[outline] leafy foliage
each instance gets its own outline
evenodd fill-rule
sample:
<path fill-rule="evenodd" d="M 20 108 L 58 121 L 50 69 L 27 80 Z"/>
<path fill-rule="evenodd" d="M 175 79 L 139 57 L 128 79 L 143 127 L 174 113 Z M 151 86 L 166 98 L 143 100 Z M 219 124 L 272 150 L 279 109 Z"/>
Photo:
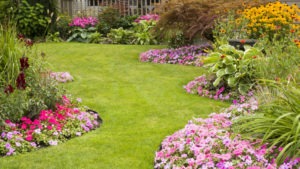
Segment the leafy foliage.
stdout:
<path fill-rule="evenodd" d="M 254 86 L 257 76 L 255 70 L 255 66 L 256 62 L 255 59 L 262 53 L 256 48 L 248 47 L 244 52 L 236 49 L 232 46 L 228 45 L 223 45 L 219 47 L 220 52 L 212 52 L 209 56 L 204 62 L 209 63 L 207 62 L 211 61 L 215 62 L 209 70 L 217 76 L 213 83 L 214 86 L 218 86 L 221 82 L 225 84 L 233 90 L 237 90 L 240 94 L 244 95 Z"/>
<path fill-rule="evenodd" d="M 83 28 L 77 27 L 72 30 L 72 34 L 67 40 L 68 42 L 72 41 L 83 42 L 87 42 L 89 41 L 89 37 L 96 31 L 96 28 L 95 27 Z"/>
<path fill-rule="evenodd" d="M 22 3 L 18 7 L 15 14 L 15 18 L 17 22 L 18 30 L 25 35 L 30 37 L 39 36 L 43 36 L 46 34 L 47 28 L 49 23 L 51 23 L 51 18 L 47 16 L 45 16 L 45 10 L 44 6 L 38 3 L 37 3 L 33 6 L 30 5 L 26 0 L 22 0 Z"/>

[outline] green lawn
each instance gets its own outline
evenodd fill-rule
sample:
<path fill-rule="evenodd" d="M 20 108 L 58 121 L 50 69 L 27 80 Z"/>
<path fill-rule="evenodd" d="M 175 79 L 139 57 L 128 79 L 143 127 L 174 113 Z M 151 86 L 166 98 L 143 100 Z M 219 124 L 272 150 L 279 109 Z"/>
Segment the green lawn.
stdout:
<path fill-rule="evenodd" d="M 0 159 L 0 168 L 41 169 L 75 169 L 79 168 L 86 169 L 90 168 L 101 169 L 153 169 L 154 154 L 162 140 L 167 136 L 184 127 L 187 122 L 194 117 L 206 117 L 210 113 L 228 105 L 227 104 L 185 93 L 183 86 L 189 81 L 205 72 L 204 69 L 190 66 L 170 65 L 165 65 L 139 62 L 138 57 L 141 52 L 154 48 L 163 48 L 158 46 L 101 45 L 95 44 L 63 43 L 39 44 L 39 49 L 43 50 L 54 71 L 69 71 L 76 81 L 64 85 L 73 96 L 82 98 L 84 104 L 97 111 L 105 122 L 100 128 L 81 137 L 76 138 L 58 146 L 46 148 L 30 153 Z"/>

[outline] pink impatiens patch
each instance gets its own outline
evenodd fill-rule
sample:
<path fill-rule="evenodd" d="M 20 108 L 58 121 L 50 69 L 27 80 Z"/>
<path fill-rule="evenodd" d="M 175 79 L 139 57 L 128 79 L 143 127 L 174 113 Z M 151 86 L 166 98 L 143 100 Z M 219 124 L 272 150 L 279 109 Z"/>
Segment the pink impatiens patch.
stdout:
<path fill-rule="evenodd" d="M 13 123 L 7 119 L 5 127 L 1 132 L 0 143 L 0 147 L 4 147 L 7 145 L 5 149 L 0 149 L 0 155 L 11 155 L 24 152 L 30 151 L 37 148 L 41 146 L 45 146 L 50 145 L 54 146 L 72 137 L 81 136 L 82 134 L 99 127 L 99 116 L 95 112 L 87 111 L 82 111 L 78 108 L 76 108 L 66 96 L 63 96 L 63 104 L 56 104 L 56 110 L 42 110 L 39 115 L 33 120 L 27 117 L 23 117 L 20 119 L 20 123 Z"/>
<path fill-rule="evenodd" d="M 150 62 L 164 64 L 166 63 L 171 64 L 191 65 L 198 66 L 202 66 L 201 57 L 207 55 L 207 50 L 213 48 L 208 44 L 203 44 L 205 45 L 195 46 L 191 46 L 183 47 L 175 49 L 158 49 L 150 50 L 146 52 L 140 54 L 140 61 L 145 62 Z"/>

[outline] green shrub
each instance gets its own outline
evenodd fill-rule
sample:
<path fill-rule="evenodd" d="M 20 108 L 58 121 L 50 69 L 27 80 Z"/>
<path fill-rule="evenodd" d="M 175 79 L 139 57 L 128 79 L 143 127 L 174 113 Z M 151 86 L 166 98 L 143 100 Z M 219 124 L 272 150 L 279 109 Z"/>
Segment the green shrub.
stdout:
<path fill-rule="evenodd" d="M 120 28 L 116 29 L 111 29 L 111 31 L 107 34 L 107 38 L 109 38 L 113 44 L 132 44 L 133 40 L 133 38 L 134 32 L 130 30 L 124 30 L 123 28 Z"/>
<path fill-rule="evenodd" d="M 153 34 L 152 36 L 152 30 L 156 24 L 156 21 L 154 21 L 150 20 L 150 21 L 143 20 L 138 23 L 134 23 L 133 32 L 134 30 L 134 40 L 133 42 L 134 44 L 145 45 L 157 44 L 157 42 L 154 36 Z"/>
<path fill-rule="evenodd" d="M 22 0 L 22 2 L 18 7 L 15 14 L 15 19 L 17 22 L 18 31 L 25 35 L 29 37 L 41 36 L 45 36 L 49 25 L 51 22 L 51 18 L 47 16 L 45 16 L 45 11 L 46 13 L 44 6 L 38 3 L 37 3 L 33 6 L 30 5 L 26 0 Z"/>
<path fill-rule="evenodd" d="M 64 40 L 67 40 L 69 36 L 71 31 L 71 26 L 70 28 L 69 23 L 71 23 L 71 19 L 68 15 L 64 15 L 62 14 L 60 15 L 59 15 L 54 27 L 53 32 L 59 32 L 60 37 Z"/>
<path fill-rule="evenodd" d="M 99 14 L 98 18 L 99 22 L 97 28 L 99 32 L 105 36 L 109 33 L 111 29 L 117 29 L 122 27 L 124 29 L 129 29 L 133 27 L 133 21 L 138 17 L 137 15 L 129 16 L 123 16 L 120 14 L 118 9 L 111 7 L 107 7 L 103 12 Z"/>
<path fill-rule="evenodd" d="M 119 12 L 120 11 L 116 9 L 111 7 L 107 7 L 100 15 L 99 13 L 98 20 L 99 20 L 98 29 L 99 32 L 105 35 L 110 32 L 110 29 L 114 29 L 119 27 L 118 25 L 119 19 L 120 21 L 121 16 Z"/>
<path fill-rule="evenodd" d="M 293 80 L 299 82 L 299 75 L 300 53 L 300 48 L 296 46 L 292 40 L 286 34 L 286 39 L 274 41 L 269 41 L 268 37 L 261 39 L 256 45 L 264 51 L 265 57 L 258 59 L 260 60 L 257 65 L 256 69 L 258 73 L 259 78 L 261 79 L 278 80 L 282 81 Z"/>
<path fill-rule="evenodd" d="M 83 42 L 89 42 L 89 38 L 94 32 L 95 34 L 96 28 L 94 27 L 85 28 L 75 27 L 71 32 L 72 35 L 67 39 L 68 42 L 72 41 Z"/>

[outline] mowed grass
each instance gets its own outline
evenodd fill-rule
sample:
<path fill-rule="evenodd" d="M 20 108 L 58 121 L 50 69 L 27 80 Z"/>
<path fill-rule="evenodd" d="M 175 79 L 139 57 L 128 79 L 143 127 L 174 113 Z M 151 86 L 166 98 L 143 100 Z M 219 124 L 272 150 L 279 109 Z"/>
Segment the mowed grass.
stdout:
<path fill-rule="evenodd" d="M 187 66 L 146 63 L 139 62 L 138 58 L 140 53 L 154 48 L 162 48 L 162 46 L 142 46 L 108 45 L 69 43 L 48 43 L 39 45 L 39 49 L 45 52 L 53 71 L 68 71 L 75 78 L 74 82 L 63 84 L 72 96 L 82 98 L 84 104 L 98 112 L 105 122 L 101 128 L 57 146 L 45 148 L 25 154 L 0 159 L 0 168 L 41 169 L 126 169 L 152 169 L 155 153 L 163 139 L 167 136 L 184 127 L 187 122 L 194 117 L 207 117 L 208 114 L 228 105 L 220 102 L 185 93 L 183 87 L 186 83 L 205 72 L 204 69 L 191 66 Z"/>

